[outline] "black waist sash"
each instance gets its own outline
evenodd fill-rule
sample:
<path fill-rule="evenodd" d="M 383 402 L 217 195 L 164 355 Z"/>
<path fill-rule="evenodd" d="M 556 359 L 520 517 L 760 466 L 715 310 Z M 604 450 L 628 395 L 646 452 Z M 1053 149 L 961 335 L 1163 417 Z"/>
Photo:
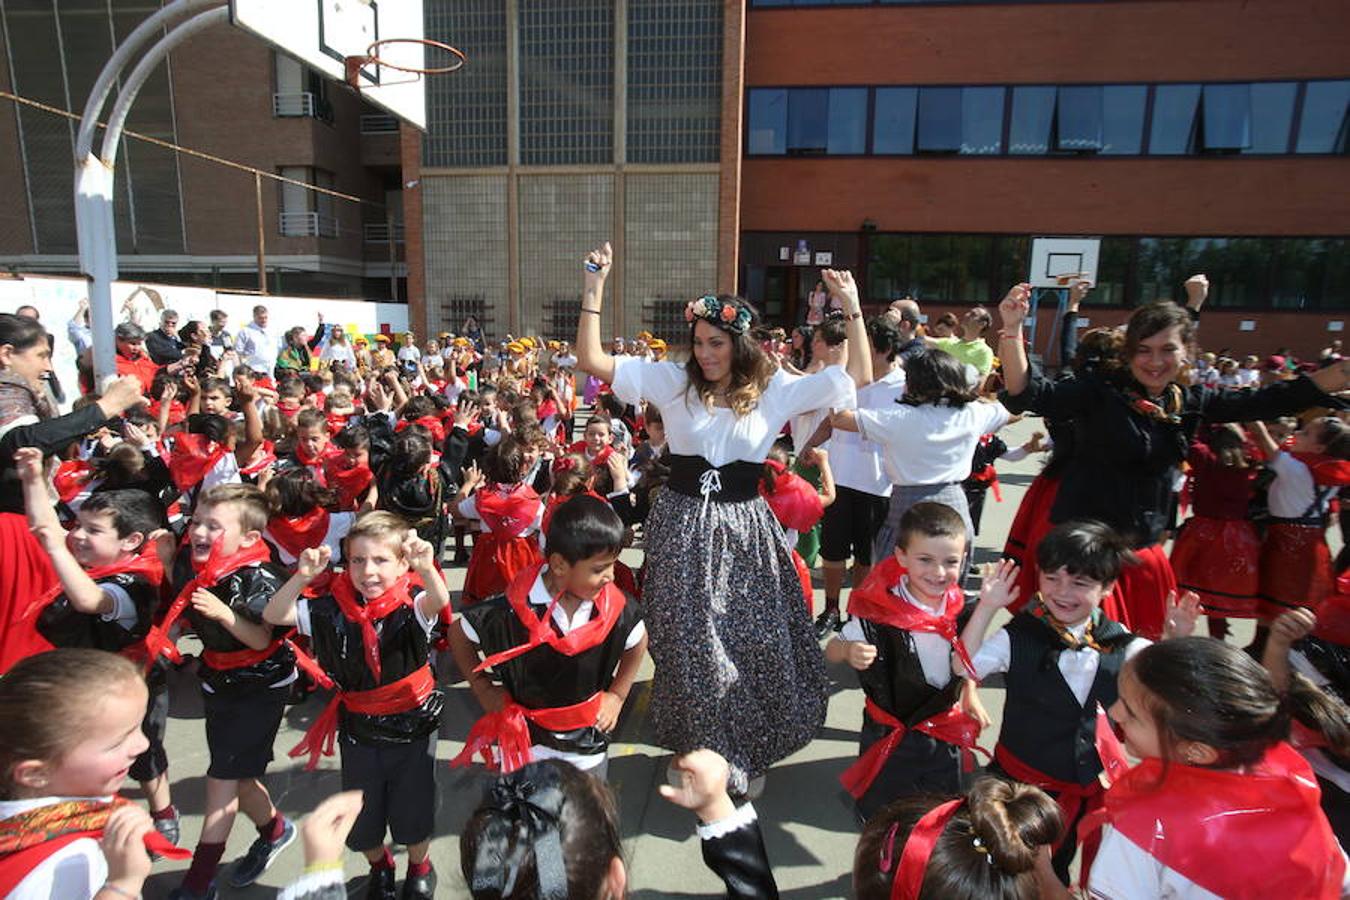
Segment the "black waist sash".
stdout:
<path fill-rule="evenodd" d="M 758 485 L 763 472 L 763 464 L 743 461 L 734 461 L 719 467 L 712 466 L 707 460 L 700 456 L 672 454 L 670 458 L 670 473 L 666 486 L 678 493 L 715 502 L 743 502 L 758 496 Z"/>

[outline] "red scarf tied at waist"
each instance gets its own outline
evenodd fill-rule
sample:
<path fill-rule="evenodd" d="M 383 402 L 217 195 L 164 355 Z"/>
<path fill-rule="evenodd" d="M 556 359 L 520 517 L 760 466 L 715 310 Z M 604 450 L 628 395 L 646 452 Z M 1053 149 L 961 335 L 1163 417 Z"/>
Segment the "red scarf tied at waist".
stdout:
<path fill-rule="evenodd" d="M 101 839 L 112 810 L 132 802 L 116 795 L 110 802 L 95 799 L 63 801 L 35 808 L 0 821 L 0 896 L 7 896 L 43 861 L 67 845 L 81 838 Z M 152 829 L 142 837 L 147 851 L 170 859 L 181 860 L 191 858 L 191 850 L 173 845 L 160 833 Z"/>
<path fill-rule="evenodd" d="M 1002 743 L 995 745 L 994 760 L 1012 779 L 1055 793 L 1054 799 L 1060 810 L 1065 830 L 1055 842 L 1054 849 L 1058 849 L 1067 835 L 1069 828 L 1081 812 L 1091 815 L 1102 806 L 1104 789 L 1097 779 L 1086 785 L 1053 779 L 1013 756 Z M 1093 835 L 1082 841 L 1083 863 L 1084 872 L 1089 868 L 1099 843 L 1099 836 Z"/>
<path fill-rule="evenodd" d="M 419 708 L 436 688 L 435 681 L 429 665 L 425 665 L 405 677 L 370 690 L 357 692 L 337 691 L 302 739 L 288 754 L 293 758 L 308 755 L 305 770 L 313 770 L 317 766 L 320 756 L 333 756 L 340 705 L 350 712 L 362 715 L 386 715 L 400 713 Z M 330 681 L 322 686 L 332 686 Z"/>
<path fill-rule="evenodd" d="M 181 590 L 171 605 L 163 621 L 158 625 L 152 627 L 145 640 L 148 663 L 153 663 L 162 653 L 176 663 L 181 661 L 181 655 L 169 636 L 173 626 L 186 608 L 196 590 L 210 588 L 235 571 L 246 566 L 268 561 L 270 557 L 270 551 L 265 541 L 260 540 L 227 556 L 220 553 L 222 544 L 219 540 L 213 545 L 207 560 L 195 576 Z"/>
<path fill-rule="evenodd" d="M 823 502 L 814 487 L 805 479 L 789 470 L 776 460 L 769 459 L 763 464 L 775 473 L 773 492 L 766 491 L 762 480 L 759 486 L 759 492 L 783 527 L 801 532 L 807 531 L 820 521 L 824 511 Z"/>
<path fill-rule="evenodd" d="M 293 557 L 299 557 L 304 550 L 315 548 L 321 545 L 328 532 L 330 517 L 329 512 L 321 507 L 317 507 L 298 517 L 276 516 L 267 523 L 267 533 L 274 543 Z"/>
<path fill-rule="evenodd" d="M 908 571 L 893 555 L 889 555 L 873 568 L 861 587 L 854 590 L 849 599 L 848 609 L 850 614 L 876 623 L 911 632 L 937 634 L 950 643 L 970 678 L 977 681 L 973 665 L 967 649 L 957 633 L 956 621 L 966 602 L 959 585 L 950 585 L 944 595 L 944 608 L 941 616 L 929 613 L 904 599 L 893 594 L 890 587 L 899 584 Z"/>
<path fill-rule="evenodd" d="M 996 469 L 993 463 L 989 463 L 979 470 L 972 472 L 970 478 L 986 485 L 991 489 L 996 502 L 1002 502 L 1001 488 Z M 987 446 L 993 438 L 993 434 L 986 434 L 979 439 L 980 446 Z"/>
<path fill-rule="evenodd" d="M 463 749 L 450 763 L 453 768 L 472 764 L 475 754 L 480 755 L 489 771 L 512 772 L 531 762 L 528 722 L 532 722 L 538 726 L 552 732 L 565 732 L 596 725 L 604 693 L 596 692 L 584 701 L 567 707 L 529 709 L 509 700 L 500 711 L 485 715 L 478 720 L 470 731 Z M 495 745 L 500 750 L 500 763 L 495 759 L 492 750 Z"/>
<path fill-rule="evenodd" d="M 865 702 L 865 712 L 874 721 L 891 729 L 884 738 L 875 743 L 852 765 L 840 776 L 840 783 L 856 798 L 861 798 L 882 770 L 886 762 L 896 750 L 909 729 L 899 720 L 868 698 Z M 964 771 L 969 772 L 974 768 L 973 751 L 978 751 L 988 757 L 989 753 L 975 743 L 982 726 L 977 720 L 954 705 L 950 709 L 914 725 L 912 729 L 961 748 Z"/>
<path fill-rule="evenodd" d="M 173 443 L 168 465 L 174 483 L 180 491 L 187 491 L 199 485 L 205 477 L 224 456 L 228 451 L 224 446 L 211 440 L 205 434 L 178 434 Z"/>

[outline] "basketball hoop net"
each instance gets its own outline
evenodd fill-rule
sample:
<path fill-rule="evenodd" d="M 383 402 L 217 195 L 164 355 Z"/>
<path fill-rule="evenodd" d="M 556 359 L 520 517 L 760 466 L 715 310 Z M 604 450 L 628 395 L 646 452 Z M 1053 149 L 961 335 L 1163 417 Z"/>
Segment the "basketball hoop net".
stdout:
<path fill-rule="evenodd" d="M 412 38 L 388 38 L 371 43 L 363 55 L 346 56 L 345 61 L 347 83 L 359 92 L 361 88 L 360 70 L 372 63 L 380 67 L 412 74 L 413 78 L 381 82 L 379 86 L 402 84 L 419 81 L 424 76 L 449 74 L 459 70 L 467 63 L 467 57 L 462 51 L 446 43 L 430 39 Z M 387 61 L 379 56 L 380 48 L 388 44 L 418 43 L 443 52 L 451 57 L 449 65 L 432 67 L 413 67 Z"/>

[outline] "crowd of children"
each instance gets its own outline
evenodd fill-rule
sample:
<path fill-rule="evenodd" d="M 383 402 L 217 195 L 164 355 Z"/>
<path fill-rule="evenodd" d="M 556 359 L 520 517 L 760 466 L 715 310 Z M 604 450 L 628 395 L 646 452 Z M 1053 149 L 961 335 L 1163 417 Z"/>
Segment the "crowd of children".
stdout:
<path fill-rule="evenodd" d="M 629 887 L 613 795 L 605 783 L 611 740 L 650 648 L 655 670 L 651 708 L 656 741 L 674 752 L 663 797 L 697 814 L 704 859 L 734 898 L 779 896 L 752 803 L 766 769 L 816 736 L 833 675 L 863 693 L 857 757 L 839 777 L 863 826 L 851 872 L 858 898 L 1208 897 L 1338 897 L 1350 889 L 1342 843 L 1350 833 L 1350 553 L 1333 560 L 1325 532 L 1350 473 L 1350 430 L 1340 415 L 1348 365 L 1333 350 L 1312 370 L 1193 354 L 1204 280 L 1187 282 L 1189 311 L 1164 303 L 1138 310 L 1123 334 L 1088 333 L 1057 380 L 1029 364 L 1020 335 L 1028 288 L 1016 285 L 1000 307 L 1001 395 L 981 367 L 914 333 L 906 305 L 864 322 L 850 274 L 824 271 L 807 339 L 756 328 L 754 309 L 738 298 L 708 295 L 688 304 L 690 358 L 677 364 L 652 334 L 602 343 L 597 326 L 611 249 L 588 254 L 576 344 L 524 337 L 488 344 L 476 323 L 425 344 L 292 329 L 263 369 L 266 310 L 218 351 L 151 361 L 139 326 L 118 329 L 120 382 L 59 418 L 44 398 L 42 350 L 29 327 L 0 314 L 0 453 L 21 497 L 0 514 L 26 571 L 7 587 L 0 685 L 0 897 L 138 897 L 156 856 L 187 865 L 171 897 L 191 900 L 254 884 L 298 837 L 309 865 L 285 898 L 343 897 L 343 847 L 367 860 L 366 897 L 621 898 Z M 447 691 L 460 677 L 483 711 L 450 763 L 495 773 L 459 839 L 462 884 L 434 870 L 438 745 Z M 299 825 L 278 810 L 265 782 L 288 704 L 315 704 L 303 741 L 279 748 L 305 770 L 336 752 L 343 789 Z M 1048 449 L 1052 460 L 1024 500 L 1001 563 L 972 564 L 986 492 L 1001 500 L 997 464 Z M 182 673 L 200 681 L 206 770 L 190 773 L 166 751 L 170 682 Z M 172 796 L 180 778 L 205 775 L 201 831 L 186 834 Z M 998 434 L 1019 412 L 1045 416 L 1045 429 L 1011 450 Z M 258 833 L 242 857 L 223 868 L 226 842 L 241 811 Z M 996 738 L 976 688 L 983 682 L 1006 691 Z M 1222 642 L 1235 618 L 1257 622 L 1247 652 Z M 992 316 L 968 315 L 961 340 L 979 341 Z M 818 546 L 826 601 L 812 626 Z M 5 388 L 24 388 L 25 410 L 7 412 Z M 451 592 L 443 568 L 466 567 L 462 592 Z M 634 544 L 645 551 L 636 572 L 618 560 Z M 400 889 L 393 848 L 408 855 Z M 128 777 L 144 803 L 119 796 Z"/>

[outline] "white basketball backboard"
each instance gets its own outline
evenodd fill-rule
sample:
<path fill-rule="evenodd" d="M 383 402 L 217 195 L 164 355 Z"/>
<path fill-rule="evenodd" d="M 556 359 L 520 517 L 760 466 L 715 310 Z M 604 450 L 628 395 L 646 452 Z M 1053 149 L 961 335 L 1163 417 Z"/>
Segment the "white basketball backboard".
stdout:
<path fill-rule="evenodd" d="M 252 33 L 315 70 L 335 80 L 346 83 L 346 57 L 365 56 L 370 45 L 377 40 L 424 37 L 422 0 L 230 0 L 231 22 Z M 376 105 L 419 128 L 426 129 L 425 77 L 374 64 L 362 67 L 359 77 L 361 94 Z M 401 42 L 380 46 L 378 56 L 389 63 L 416 68 L 426 67 L 424 44 Z"/>
<path fill-rule="evenodd" d="M 1037 237 L 1032 240 L 1030 268 L 1028 281 L 1032 286 L 1041 288 L 1066 287 L 1074 281 L 1083 280 L 1096 285 L 1100 244 L 1100 238 L 1079 238 Z"/>

